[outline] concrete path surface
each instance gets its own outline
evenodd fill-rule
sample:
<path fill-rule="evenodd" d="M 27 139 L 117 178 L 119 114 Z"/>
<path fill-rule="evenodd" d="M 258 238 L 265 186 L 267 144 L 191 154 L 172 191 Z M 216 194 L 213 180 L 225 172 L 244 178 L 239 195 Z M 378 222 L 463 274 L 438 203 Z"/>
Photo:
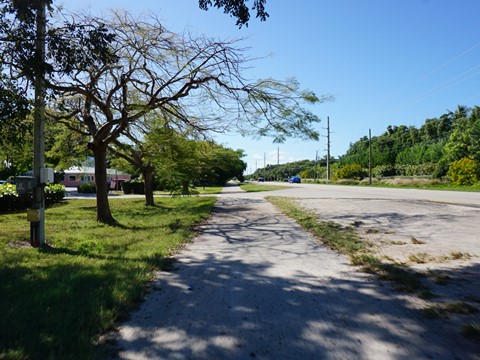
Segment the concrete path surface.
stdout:
<path fill-rule="evenodd" d="M 409 309 L 399 293 L 392 291 L 387 283 L 383 283 L 349 265 L 346 258 L 326 248 L 259 196 L 235 195 L 241 189 L 233 187 L 224 189 L 228 193 L 220 197 L 211 220 L 203 226 L 199 236 L 178 254 L 174 272 L 160 272 L 146 300 L 127 322 L 120 327 L 117 341 L 120 359 L 477 359 L 480 347 L 456 334 L 445 334 L 436 321 L 425 319 L 415 310 Z"/>

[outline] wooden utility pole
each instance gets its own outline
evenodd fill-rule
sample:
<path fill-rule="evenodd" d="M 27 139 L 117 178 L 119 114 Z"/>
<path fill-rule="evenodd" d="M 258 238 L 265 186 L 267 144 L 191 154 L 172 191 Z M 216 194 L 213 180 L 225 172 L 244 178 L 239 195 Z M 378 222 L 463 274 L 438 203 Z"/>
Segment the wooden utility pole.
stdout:
<path fill-rule="evenodd" d="M 45 46 L 46 24 L 46 5 L 44 0 L 39 0 L 38 4 L 36 20 L 36 50 L 38 58 L 37 68 L 35 70 L 35 76 L 34 91 L 35 95 L 34 110 L 34 139 L 33 174 L 36 184 L 33 190 L 33 209 L 38 211 L 39 215 L 39 221 L 31 221 L 31 245 L 37 247 L 45 243 L 45 208 L 44 189 L 40 179 L 41 169 L 44 168 L 45 150 L 45 140 L 44 136 L 45 118 Z"/>
<path fill-rule="evenodd" d="M 318 155 L 318 151 L 317 149 L 315 158 L 314 173 L 314 180 L 316 184 L 317 176 L 317 171 Z"/>

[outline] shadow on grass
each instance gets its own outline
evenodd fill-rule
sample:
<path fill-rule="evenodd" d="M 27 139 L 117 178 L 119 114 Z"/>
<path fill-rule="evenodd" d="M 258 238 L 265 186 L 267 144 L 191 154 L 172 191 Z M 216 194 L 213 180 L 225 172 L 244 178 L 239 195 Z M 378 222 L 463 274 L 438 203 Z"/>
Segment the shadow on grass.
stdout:
<path fill-rule="evenodd" d="M 126 259 L 122 262 L 94 264 L 84 258 L 84 261 L 69 265 L 54 265 L 42 266 L 33 269 L 20 266 L 0 269 L 0 303 L 3 309 L 0 318 L 0 354 L 14 351 L 25 356 L 19 358 L 40 359 L 66 359 L 93 358 L 94 352 L 92 344 L 95 335 L 109 327 L 117 320 L 118 314 L 124 313 L 128 305 L 141 299 L 144 290 L 139 280 L 146 277 L 144 266 Z"/>

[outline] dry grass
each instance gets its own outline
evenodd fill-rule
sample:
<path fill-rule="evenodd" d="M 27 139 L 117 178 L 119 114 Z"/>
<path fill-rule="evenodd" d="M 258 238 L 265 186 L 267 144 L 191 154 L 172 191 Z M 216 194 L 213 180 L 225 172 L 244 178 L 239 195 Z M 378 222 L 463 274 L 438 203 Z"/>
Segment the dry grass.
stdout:
<path fill-rule="evenodd" d="M 445 182 L 437 179 L 423 178 L 405 178 L 397 177 L 399 178 L 394 178 L 384 179 L 383 178 L 381 182 L 389 185 L 400 186 L 412 186 L 416 187 L 429 186 L 445 185 Z"/>
<path fill-rule="evenodd" d="M 411 239 L 411 243 L 414 244 L 426 244 L 426 242 L 417 239 L 413 237 Z"/>

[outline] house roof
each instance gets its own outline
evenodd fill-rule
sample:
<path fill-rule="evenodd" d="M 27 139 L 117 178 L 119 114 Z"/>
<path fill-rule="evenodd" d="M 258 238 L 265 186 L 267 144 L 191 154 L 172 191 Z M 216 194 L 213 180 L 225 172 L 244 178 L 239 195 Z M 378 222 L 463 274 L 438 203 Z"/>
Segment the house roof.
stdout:
<path fill-rule="evenodd" d="M 94 175 L 95 170 L 94 167 L 82 167 L 74 166 L 70 168 L 66 170 L 65 169 L 65 174 L 85 174 Z M 119 175 L 131 175 L 129 174 L 116 169 L 107 169 L 107 175 L 112 175 L 110 176 Z"/>

